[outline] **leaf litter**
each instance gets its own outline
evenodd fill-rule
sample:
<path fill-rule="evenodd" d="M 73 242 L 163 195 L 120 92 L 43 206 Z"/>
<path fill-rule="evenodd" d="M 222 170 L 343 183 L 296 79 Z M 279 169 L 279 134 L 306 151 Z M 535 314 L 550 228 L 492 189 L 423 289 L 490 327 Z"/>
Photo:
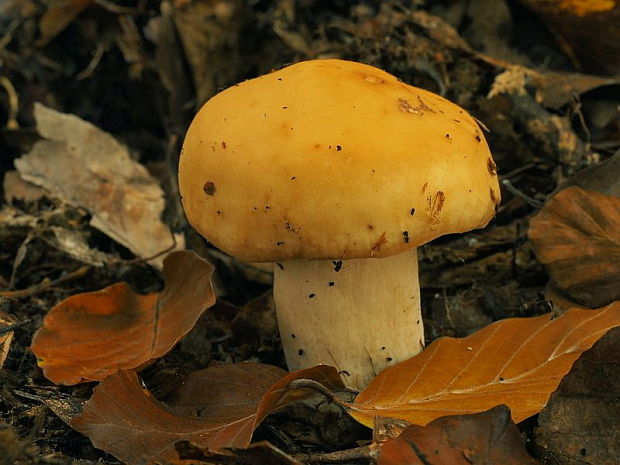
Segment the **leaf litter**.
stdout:
<path fill-rule="evenodd" d="M 3 152 L 0 170 L 9 169 L 13 157 L 31 150 L 21 141 L 31 122 L 30 101 L 46 101 L 70 113 L 82 115 L 123 138 L 133 138 L 132 146 L 158 160 L 171 158 L 194 109 L 210 92 L 290 62 L 325 54 L 385 65 L 406 81 L 441 92 L 474 113 L 490 127 L 489 140 L 505 179 L 514 187 L 502 205 L 494 228 L 440 243 L 455 260 L 445 264 L 446 254 L 421 253 L 427 288 L 423 290 L 423 304 L 431 310 L 424 323 L 432 322 L 429 341 L 443 334 L 468 334 L 471 327 L 448 327 L 435 319 L 435 303 L 454 301 L 454 312 L 474 309 L 488 321 L 509 316 L 537 315 L 549 310 L 540 290 L 547 278 L 523 233 L 511 235 L 506 244 L 488 246 L 489 235 L 503 228 L 524 231 L 532 209 L 526 198 L 543 199 L 566 175 L 603 160 L 618 147 L 618 127 L 612 110 L 617 108 L 617 79 L 565 73 L 568 66 L 536 28 L 521 32 L 523 22 L 502 2 L 483 0 L 436 5 L 431 13 L 405 2 L 367 2 L 347 8 L 339 4 L 320 9 L 315 2 L 276 2 L 265 10 L 263 3 L 166 1 L 161 3 L 127 2 L 128 8 L 112 2 L 71 0 L 62 4 L 9 0 L 0 6 L 6 18 L 0 53 L 4 65 L 2 111 L 8 118 L 0 136 Z M 39 408 L 18 400 L 33 389 L 58 390 L 42 379 L 31 356 L 24 352 L 34 328 L 18 327 L 0 379 L 0 409 L 11 427 L 0 424 L 0 462 L 55 464 L 73 463 L 72 456 L 89 463 L 108 461 Z M 72 291 L 97 287 L 94 277 L 71 284 L 54 279 L 48 294 L 0 300 L 0 309 L 16 314 L 22 323 L 30 315 L 38 325 L 39 314 Z M 526 96 L 503 94 L 485 100 L 493 77 L 515 64 L 527 67 Z M 204 354 L 199 363 L 220 358 L 234 360 L 249 358 L 278 363 L 277 344 L 269 344 L 269 349 L 249 356 L 209 333 L 206 344 L 217 348 Z M 36 261 L 41 248 L 30 241 L 27 260 L 22 262 L 22 285 L 32 274 L 34 282 L 46 282 L 46 269 L 65 273 L 64 260 Z M 223 294 L 243 306 L 249 279 L 232 272 L 236 267 L 217 262 Z M 0 228 L 0 284 L 8 283 L 13 258 L 20 242 Z M 170 355 L 142 373 L 148 383 L 188 368 Z M 267 446 L 263 455 L 224 450 L 209 459 L 218 463 L 245 463 L 260 455 L 268 464 L 274 449 Z M 285 427 L 276 423 L 277 433 L 268 437 L 289 452 L 305 439 L 302 433 L 292 435 L 294 442 L 277 442 Z M 527 54 L 507 42 L 511 28 L 519 32 L 516 44 L 530 49 Z M 82 397 L 89 386 L 70 388 L 72 398 Z M 544 72 L 532 51 L 542 49 L 545 57 Z M 474 50 L 507 52 L 493 59 Z M 166 34 L 150 35 L 158 21 Z M 546 69 L 561 69 L 560 80 Z M 602 414 L 599 422 L 611 425 L 609 416 Z M 141 73 L 146 65 L 158 73 Z M 290 423 L 295 418 L 289 415 L 280 423 Z M 581 460 L 581 451 L 567 451 L 572 454 Z M 535 41 L 531 48 L 522 39 Z M 14 131 L 20 123 L 26 131 Z M 167 221 L 179 225 L 179 217 Z M 193 241 L 192 247 L 207 249 Z M 307 423 L 307 414 L 298 420 Z"/>

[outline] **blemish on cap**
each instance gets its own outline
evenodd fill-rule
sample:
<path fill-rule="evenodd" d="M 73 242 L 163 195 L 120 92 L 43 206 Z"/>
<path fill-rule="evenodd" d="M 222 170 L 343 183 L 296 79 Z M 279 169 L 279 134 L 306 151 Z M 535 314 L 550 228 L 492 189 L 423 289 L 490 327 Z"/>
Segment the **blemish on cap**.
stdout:
<path fill-rule="evenodd" d="M 374 226 L 370 224 L 368 224 L 367 227 L 368 230 L 372 231 L 374 230 Z"/>
<path fill-rule="evenodd" d="M 222 149 L 226 149 L 227 145 L 225 141 L 222 141 L 221 144 Z"/>
<path fill-rule="evenodd" d="M 298 355 L 301 356 L 305 355 L 304 354 L 304 350 L 303 349 L 299 349 L 298 351 Z"/>
<path fill-rule="evenodd" d="M 297 337 L 296 336 L 293 332 L 291 335 L 291 339 L 292 337 L 293 339 Z"/>
<path fill-rule="evenodd" d="M 210 196 L 212 196 L 215 194 L 216 190 L 214 182 L 208 181 L 203 185 L 203 189 L 206 194 Z"/>
<path fill-rule="evenodd" d="M 443 207 L 445 200 L 445 194 L 441 191 L 437 191 L 433 199 L 429 195 L 429 209 L 430 213 L 431 221 L 436 222 L 438 216 L 440 212 Z"/>
<path fill-rule="evenodd" d="M 481 136 L 478 130 L 475 130 L 475 138 L 477 142 L 481 142 Z"/>
<path fill-rule="evenodd" d="M 284 270 L 284 267 L 282 263 L 278 262 L 276 262 L 276 265 L 281 269 L 279 270 Z M 293 336 L 294 338 L 294 335 Z"/>
<path fill-rule="evenodd" d="M 490 190 L 490 197 L 495 206 L 495 212 L 499 211 L 498 210 L 499 204 L 500 203 L 495 194 L 494 190 L 491 187 Z"/>
<path fill-rule="evenodd" d="M 410 215 L 412 216 L 414 215 L 416 210 L 415 208 L 411 208 L 410 211 Z"/>
<path fill-rule="evenodd" d="M 391 357 L 386 357 L 386 361 L 389 362 L 390 362 L 394 359 Z"/>
<path fill-rule="evenodd" d="M 285 244 L 284 241 L 279 241 L 275 243 L 277 244 L 275 245 L 279 246 L 283 246 Z"/>
<path fill-rule="evenodd" d="M 339 272 L 343 265 L 342 259 L 337 261 L 332 261 L 332 262 L 334 266 L 334 270 L 335 272 Z"/>
<path fill-rule="evenodd" d="M 385 232 L 383 232 L 372 247 L 370 253 L 371 256 L 379 252 L 383 244 L 385 244 L 387 241 Z"/>
<path fill-rule="evenodd" d="M 496 175 L 497 173 L 497 167 L 493 160 L 490 157 L 487 162 L 487 168 L 491 175 Z"/>
<path fill-rule="evenodd" d="M 328 286 L 331 287 L 333 287 L 335 284 L 335 282 L 331 281 L 329 283 L 328 281 Z"/>
<path fill-rule="evenodd" d="M 312 299 L 313 298 L 317 295 L 314 293 L 310 293 L 308 296 L 308 298 Z"/>
<path fill-rule="evenodd" d="M 375 84 L 380 84 L 384 82 L 385 81 L 381 78 L 377 76 L 366 74 L 364 76 L 365 81 Z"/>
<path fill-rule="evenodd" d="M 342 151 L 342 146 L 340 145 L 336 145 L 336 150 L 338 151 Z"/>
<path fill-rule="evenodd" d="M 409 235 L 408 231 L 403 231 L 402 233 L 403 241 L 405 244 L 409 242 Z"/>

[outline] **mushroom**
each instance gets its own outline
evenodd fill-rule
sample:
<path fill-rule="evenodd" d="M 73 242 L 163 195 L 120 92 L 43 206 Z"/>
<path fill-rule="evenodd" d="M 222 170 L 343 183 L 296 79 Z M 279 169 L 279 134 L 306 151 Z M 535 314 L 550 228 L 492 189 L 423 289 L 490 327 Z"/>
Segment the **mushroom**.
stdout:
<path fill-rule="evenodd" d="M 179 163 L 179 181 L 184 209 L 192 226 L 218 248 L 245 262 L 274 262 L 274 296 L 280 333 L 288 368 L 299 369 L 321 363 L 336 366 L 348 386 L 359 389 L 384 368 L 418 354 L 424 346 L 416 248 L 441 235 L 484 227 L 493 216 L 501 199 L 495 165 L 478 124 L 466 111 L 438 95 L 406 84 L 389 73 L 368 65 L 335 59 L 304 61 L 229 88 L 212 97 L 198 112 L 187 133 Z"/>

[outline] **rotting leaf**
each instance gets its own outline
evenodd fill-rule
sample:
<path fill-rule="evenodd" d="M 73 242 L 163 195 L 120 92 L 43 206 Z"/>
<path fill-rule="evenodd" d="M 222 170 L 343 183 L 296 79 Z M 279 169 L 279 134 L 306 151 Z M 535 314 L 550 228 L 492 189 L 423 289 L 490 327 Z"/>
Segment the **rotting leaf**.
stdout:
<path fill-rule="evenodd" d="M 464 415 L 441 417 L 424 427 L 413 425 L 407 427 L 397 438 L 386 441 L 379 450 L 378 465 L 425 465 L 432 464 L 459 465 L 482 465 L 491 464 L 514 465 L 535 465 L 540 463 L 527 454 L 519 431 L 510 418 L 510 411 L 505 405 L 501 405 L 476 415 Z"/>
<path fill-rule="evenodd" d="M 408 421 L 413 424 L 424 425 L 441 416 L 482 412 L 496 405 L 505 404 L 511 408 L 514 422 L 519 422 L 539 412 L 545 405 L 562 378 L 570 369 L 574 361 L 609 329 L 620 325 L 620 301 L 598 310 L 572 309 L 557 319 L 548 314 L 532 318 L 515 318 L 498 321 L 471 335 L 461 339 L 446 337 L 435 341 L 419 355 L 384 370 L 358 396 L 353 403 L 343 403 L 357 421 L 371 427 L 375 416 L 391 417 Z"/>
<path fill-rule="evenodd" d="M 529 235 L 539 260 L 546 265 L 551 276 L 559 288 L 581 303 L 593 307 L 601 306 L 620 299 L 620 198 L 583 190 L 578 187 L 569 187 L 554 196 L 531 221 Z"/>
<path fill-rule="evenodd" d="M 52 309 L 45 317 L 43 327 L 38 330 L 33 339 L 32 349 L 45 376 L 56 384 L 70 385 L 89 380 L 99 381 L 121 369 L 137 368 L 151 360 L 167 353 L 195 324 L 202 313 L 216 302 L 210 279 L 213 271 L 213 266 L 190 251 L 178 251 L 170 254 L 164 261 L 165 289 L 160 293 L 140 295 L 133 292 L 126 283 L 118 283 L 99 291 L 75 295 L 66 299 Z"/>
<path fill-rule="evenodd" d="M 565 465 L 617 465 L 620 454 L 620 405 L 617 401 L 620 396 L 620 328 L 613 328 L 577 360 L 570 372 L 562 381 L 538 419 L 538 426 L 535 431 L 534 445 L 541 455 L 550 459 L 548 463 L 561 463 Z"/>
<path fill-rule="evenodd" d="M 153 256 L 173 246 L 172 233 L 160 218 L 164 208 L 164 192 L 145 167 L 131 159 L 128 149 L 107 133 L 73 115 L 60 113 L 37 102 L 34 106 L 34 115 L 37 122 L 37 131 L 44 139 L 36 142 L 31 151 L 15 161 L 15 166 L 24 180 L 43 187 L 69 204 L 85 207 L 92 215 L 91 224 L 139 256 L 145 258 Z M 181 236 L 176 238 L 177 248 L 183 248 Z M 153 262 L 161 266 L 161 258 Z"/>
<path fill-rule="evenodd" d="M 95 446 L 104 450 L 130 465 L 150 465 L 158 462 L 169 463 L 179 463 L 175 443 L 185 440 L 200 448 L 215 450 L 231 447 L 247 447 L 255 427 L 272 411 L 289 403 L 306 397 L 310 392 L 306 389 L 286 389 L 290 382 L 297 379 L 312 379 L 332 389 L 344 387 L 337 372 L 333 367 L 319 366 L 294 372 L 289 374 L 278 368 L 255 363 L 243 363 L 236 365 L 218 365 L 192 374 L 178 393 L 170 399 L 170 408 L 153 398 L 151 394 L 142 387 L 136 374 L 131 371 L 120 371 L 104 380 L 94 391 L 82 414 L 73 420 L 72 427 L 89 437 Z M 200 417 L 180 414 L 176 411 L 200 413 Z"/>

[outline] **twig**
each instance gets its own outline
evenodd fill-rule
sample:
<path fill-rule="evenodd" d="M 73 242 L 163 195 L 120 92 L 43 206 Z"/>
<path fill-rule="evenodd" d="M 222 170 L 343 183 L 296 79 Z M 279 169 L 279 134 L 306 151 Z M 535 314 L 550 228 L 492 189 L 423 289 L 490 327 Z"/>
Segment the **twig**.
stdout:
<path fill-rule="evenodd" d="M 8 97 L 8 101 L 9 107 L 8 116 L 6 126 L 9 130 L 15 130 L 19 129 L 19 125 L 17 119 L 18 110 L 19 106 L 19 102 L 18 95 L 11 81 L 5 76 L 0 76 L 0 84 L 4 88 L 6 93 Z"/>
<path fill-rule="evenodd" d="M 10 291 L 0 291 L 0 297 L 11 298 L 20 298 L 34 295 L 46 291 L 51 288 L 72 280 L 80 278 L 87 274 L 87 272 L 91 270 L 91 265 L 86 265 L 66 274 L 55 280 L 50 281 L 46 279 L 36 285 L 26 289 Z"/>
<path fill-rule="evenodd" d="M 337 463 L 355 460 L 372 460 L 376 458 L 375 448 L 371 446 L 365 446 L 339 451 L 327 453 L 320 453 L 298 454 L 294 456 L 295 459 L 302 462 L 317 463 Z"/>
<path fill-rule="evenodd" d="M 511 182 L 507 179 L 503 179 L 502 184 L 506 189 L 514 195 L 523 199 L 527 203 L 532 206 L 536 208 L 541 208 L 544 206 L 544 202 L 539 201 L 530 197 L 513 186 Z"/>

